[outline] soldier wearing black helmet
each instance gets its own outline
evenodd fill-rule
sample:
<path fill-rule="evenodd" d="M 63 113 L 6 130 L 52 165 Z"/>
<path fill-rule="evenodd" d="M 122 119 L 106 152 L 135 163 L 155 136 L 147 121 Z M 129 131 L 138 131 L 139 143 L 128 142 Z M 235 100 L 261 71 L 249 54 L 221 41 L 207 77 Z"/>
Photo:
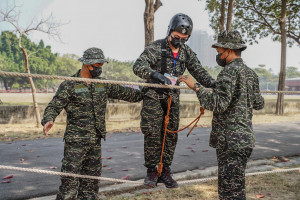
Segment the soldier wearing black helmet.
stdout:
<path fill-rule="evenodd" d="M 177 77 L 181 76 L 187 69 L 196 80 L 208 88 L 213 88 L 215 84 L 214 80 L 202 66 L 195 53 L 185 43 L 189 38 L 192 32 L 193 26 L 191 18 L 185 14 L 179 13 L 172 18 L 169 25 L 166 38 L 155 41 L 146 47 L 134 64 L 133 69 L 135 74 L 150 83 L 169 84 L 178 85 Z M 143 88 L 144 97 L 143 100 L 143 105 L 141 113 L 141 129 L 144 135 L 144 151 L 145 165 L 147 168 L 147 175 L 145 179 L 144 184 L 150 187 L 155 187 L 158 182 L 163 182 L 169 188 L 179 187 L 177 183 L 171 176 L 171 172 L 170 168 L 172 161 L 178 138 L 177 134 L 167 133 L 165 143 L 163 158 L 163 171 L 159 178 L 156 167 L 160 160 L 162 146 L 164 117 L 166 113 L 168 101 L 168 96 L 172 94 L 172 102 L 169 115 L 169 122 L 168 129 L 174 131 L 178 130 L 179 124 L 179 90 L 170 90 L 154 88 Z"/>

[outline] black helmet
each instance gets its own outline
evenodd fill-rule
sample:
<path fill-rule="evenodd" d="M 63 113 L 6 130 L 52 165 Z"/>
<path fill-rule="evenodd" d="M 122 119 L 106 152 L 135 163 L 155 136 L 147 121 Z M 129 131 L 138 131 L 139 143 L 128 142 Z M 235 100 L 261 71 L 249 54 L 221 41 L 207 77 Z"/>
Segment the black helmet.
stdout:
<path fill-rule="evenodd" d="M 168 31 L 167 33 L 168 37 L 171 33 L 171 32 L 176 31 L 183 34 L 188 35 L 190 36 L 192 32 L 193 27 L 193 23 L 190 17 L 189 16 L 182 13 L 175 14 L 172 18 L 168 27 Z"/>

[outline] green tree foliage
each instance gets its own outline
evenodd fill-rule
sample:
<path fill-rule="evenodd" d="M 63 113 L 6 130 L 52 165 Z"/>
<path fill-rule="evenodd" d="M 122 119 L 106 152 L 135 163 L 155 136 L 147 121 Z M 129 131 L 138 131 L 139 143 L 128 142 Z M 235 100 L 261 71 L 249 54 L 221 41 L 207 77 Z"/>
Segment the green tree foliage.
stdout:
<path fill-rule="evenodd" d="M 234 24 L 233 22 L 234 27 L 240 29 L 242 33 L 246 35 L 250 44 L 257 41 L 258 37 L 260 39 L 269 36 L 275 41 L 281 41 L 281 31 L 280 27 L 281 15 L 281 8 L 282 0 L 251 0 L 247 1 L 241 0 L 236 0 L 236 8 L 234 13 L 235 17 Z M 300 45 L 300 1 L 298 0 L 288 0 L 287 3 L 286 26 L 287 38 L 287 42 L 291 47 L 295 42 Z"/>
<path fill-rule="evenodd" d="M 110 80 L 130 81 L 136 82 L 142 79 L 140 79 L 140 78 L 133 73 L 132 69 L 134 62 L 130 61 L 125 62 L 121 62 L 114 59 L 109 59 L 108 57 L 108 61 L 109 63 L 103 65 L 103 77 Z"/>
<path fill-rule="evenodd" d="M 60 56 L 57 54 L 52 53 L 50 46 L 46 46 L 42 40 L 37 44 L 33 43 L 25 36 L 22 37 L 22 45 L 28 50 L 29 58 L 29 65 L 31 73 L 66 76 L 70 76 L 74 74 L 82 67 L 82 63 L 78 61 L 79 56 L 72 54 L 67 54 Z M 18 39 L 14 33 L 7 31 L 3 31 L 0 36 L 0 70 L 12 72 L 18 72 L 25 73 L 26 71 L 24 67 L 24 58 L 22 53 L 18 46 Z M 133 74 L 132 70 L 133 62 L 131 61 L 123 62 L 112 59 L 108 59 L 109 62 L 103 66 L 103 75 L 106 79 L 127 81 L 131 81 L 135 82 L 140 80 L 140 78 Z M 30 88 L 30 86 L 27 78 L 9 77 L 5 77 L 1 76 L 0 81 L 4 82 L 6 89 L 11 89 Z M 34 79 L 35 84 L 38 89 L 49 88 L 53 87 L 57 84 L 57 80 L 38 79 Z"/>
<path fill-rule="evenodd" d="M 58 56 L 56 59 L 56 68 L 52 69 L 55 70 L 53 73 L 54 74 L 62 76 L 70 76 L 76 73 L 76 71 L 82 67 L 82 63 L 78 61 L 78 56 L 74 54 L 64 54 L 62 57 Z"/>
<path fill-rule="evenodd" d="M 273 74 L 271 69 L 267 70 L 265 67 L 265 65 L 260 65 L 258 66 L 260 67 L 252 69 L 255 71 L 259 78 L 260 88 L 262 90 L 274 90 L 278 89 L 276 88 L 278 83 L 278 75 Z"/>
<path fill-rule="evenodd" d="M 235 0 L 234 6 L 234 17 L 232 23 L 233 28 L 241 31 L 244 37 L 250 44 L 257 43 L 257 40 L 265 37 L 270 36 L 275 41 L 280 41 L 281 39 L 280 21 L 281 15 L 281 0 Z M 288 43 L 291 47 L 295 42 L 300 45 L 300 0 L 289 0 L 287 4 L 287 11 L 286 22 Z M 206 10 L 208 10 L 210 18 L 210 25 L 217 34 L 219 31 L 219 22 L 221 15 L 221 0 L 206 0 Z M 228 5 L 228 0 L 225 0 L 225 4 Z M 225 6 L 225 12 L 227 12 L 227 6 Z"/>
<path fill-rule="evenodd" d="M 221 16 L 221 1 L 223 0 L 205 0 L 206 2 L 206 11 L 207 9 L 209 13 L 210 27 L 216 32 L 214 33 L 219 33 L 220 26 L 219 24 Z M 229 4 L 228 3 L 228 0 L 225 0 L 225 5 Z M 225 13 L 227 13 L 227 6 L 225 6 Z M 197 0 L 200 1 L 202 0 Z"/>
<path fill-rule="evenodd" d="M 300 70 L 299 72 L 297 67 L 289 66 L 288 68 L 287 66 L 286 74 L 287 78 L 300 78 Z"/>
<path fill-rule="evenodd" d="M 217 79 L 217 77 L 219 73 L 222 69 L 222 67 L 220 66 L 210 67 L 204 66 L 204 67 L 211 76 L 215 79 Z"/>
<path fill-rule="evenodd" d="M 22 45 L 28 49 L 29 59 L 29 64 L 31 73 L 50 74 L 54 74 L 52 72 L 55 67 L 57 55 L 51 52 L 51 47 L 49 46 L 44 47 L 44 44 L 42 40 L 40 41 L 39 46 L 29 40 L 26 36 L 22 36 Z M 0 39 L 1 43 L 0 48 L 0 53 L 4 58 L 5 64 L 1 65 L 0 69 L 6 71 L 17 72 L 21 72 L 25 73 L 26 71 L 24 67 L 24 58 L 22 53 L 18 46 L 18 39 L 14 33 L 7 31 L 1 32 Z M 27 78 L 8 77 L 1 77 L 6 87 L 6 89 L 11 88 L 29 88 L 29 83 Z M 37 88 L 42 88 L 45 86 L 46 80 L 42 79 L 36 79 L 35 82 Z"/>

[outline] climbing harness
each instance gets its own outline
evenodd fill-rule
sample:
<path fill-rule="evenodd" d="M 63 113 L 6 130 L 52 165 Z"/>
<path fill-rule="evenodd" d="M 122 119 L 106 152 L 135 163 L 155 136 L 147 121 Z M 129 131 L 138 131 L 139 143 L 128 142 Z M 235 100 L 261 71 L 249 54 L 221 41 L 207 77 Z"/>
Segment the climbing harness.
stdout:
<path fill-rule="evenodd" d="M 171 94 L 168 98 L 168 102 L 167 111 L 165 118 L 164 125 L 164 136 L 162 146 L 161 156 L 160 161 L 158 165 L 157 172 L 158 172 L 158 176 L 160 177 L 162 172 L 163 167 L 163 163 L 162 163 L 164 147 L 165 143 L 165 138 L 168 131 L 168 133 L 172 133 L 174 134 L 182 131 L 186 129 L 192 125 L 194 123 L 195 123 L 189 132 L 188 131 L 187 138 L 189 135 L 196 126 L 199 121 L 201 117 L 204 113 L 204 110 L 201 106 L 200 109 L 200 113 L 198 117 L 188 125 L 185 127 L 176 131 L 172 131 L 167 129 L 167 127 L 169 123 L 169 114 L 172 101 L 172 96 Z"/>

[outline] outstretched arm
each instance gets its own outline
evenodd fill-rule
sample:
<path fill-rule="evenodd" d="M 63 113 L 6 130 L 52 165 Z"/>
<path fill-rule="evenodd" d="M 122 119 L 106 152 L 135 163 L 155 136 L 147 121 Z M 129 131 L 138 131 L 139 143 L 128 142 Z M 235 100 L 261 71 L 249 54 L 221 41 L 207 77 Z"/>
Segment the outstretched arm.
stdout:
<path fill-rule="evenodd" d="M 138 102 L 142 100 L 142 94 L 140 90 L 135 89 L 114 84 L 107 84 L 107 90 L 108 98 L 115 99 L 117 99 L 132 102 Z"/>
<path fill-rule="evenodd" d="M 216 84 L 216 82 L 210 75 L 202 66 L 200 62 L 196 56 L 196 54 L 192 52 L 188 62 L 187 68 L 189 72 L 199 83 L 207 88 L 215 88 Z"/>
<path fill-rule="evenodd" d="M 220 113 L 224 112 L 226 110 L 230 103 L 235 86 L 236 80 L 235 81 L 235 76 L 232 76 L 227 73 L 220 73 L 219 77 L 218 78 L 218 83 L 216 87 L 212 92 L 201 85 L 197 87 L 195 87 L 195 83 L 191 76 L 183 76 L 179 78 L 179 81 L 184 82 L 192 89 L 195 89 L 195 91 L 200 102 L 201 102 L 201 106 L 208 110 Z"/>

